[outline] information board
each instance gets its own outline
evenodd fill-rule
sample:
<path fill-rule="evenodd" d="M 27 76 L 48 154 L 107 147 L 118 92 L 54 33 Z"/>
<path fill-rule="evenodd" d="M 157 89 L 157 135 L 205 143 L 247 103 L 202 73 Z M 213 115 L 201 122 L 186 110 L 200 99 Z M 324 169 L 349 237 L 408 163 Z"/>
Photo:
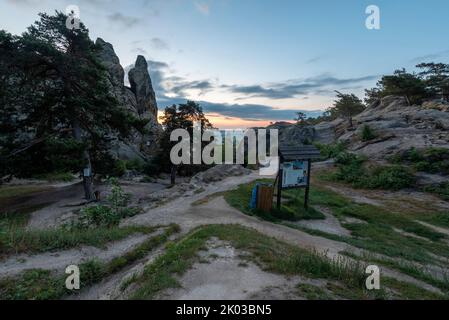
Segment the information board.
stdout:
<path fill-rule="evenodd" d="M 282 165 L 282 188 L 307 187 L 308 181 L 307 182 L 308 176 L 308 160 L 304 160 L 300 161 L 296 160 L 298 161 L 284 162 Z"/>

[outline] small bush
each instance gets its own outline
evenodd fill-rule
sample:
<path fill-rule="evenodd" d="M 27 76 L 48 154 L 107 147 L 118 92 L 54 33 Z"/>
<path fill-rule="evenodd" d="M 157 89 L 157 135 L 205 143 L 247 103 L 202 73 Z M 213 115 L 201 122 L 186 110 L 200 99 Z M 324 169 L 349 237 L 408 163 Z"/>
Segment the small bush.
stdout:
<path fill-rule="evenodd" d="M 365 141 L 370 141 L 378 137 L 377 136 L 377 135 L 370 126 L 366 125 L 364 125 L 362 129 L 361 136 L 362 141 L 367 142 Z"/>
<path fill-rule="evenodd" d="M 346 148 L 344 144 L 339 142 L 340 143 L 331 144 L 327 145 L 318 143 L 315 143 L 315 147 L 319 149 L 321 154 L 322 160 L 325 160 L 337 157 L 340 153 L 344 152 Z"/>
<path fill-rule="evenodd" d="M 117 178 L 113 178 L 109 180 L 112 185 L 112 192 L 107 198 L 107 205 L 99 205 L 83 209 L 77 222 L 72 226 L 77 227 L 97 227 L 102 226 L 109 227 L 118 225 L 121 219 L 136 215 L 140 210 L 136 208 L 129 208 L 128 206 L 130 198 L 129 194 L 125 193 L 119 184 Z"/>
<path fill-rule="evenodd" d="M 386 166 L 376 167 L 371 169 L 364 166 L 365 158 L 347 152 L 343 152 L 336 158 L 335 162 L 337 166 L 337 171 L 331 175 L 331 179 L 344 182 L 349 183 L 358 188 L 376 189 L 397 190 L 414 186 L 416 180 L 413 172 L 405 167 L 399 165 L 391 166 Z"/>
<path fill-rule="evenodd" d="M 449 175 L 449 149 L 441 148 L 431 148 L 420 150 L 415 149 L 417 148 L 412 148 L 402 153 L 398 153 L 390 159 L 392 163 L 400 164 L 404 163 L 412 165 L 416 170 L 429 173 L 438 174 Z"/>
<path fill-rule="evenodd" d="M 402 166 L 395 165 L 397 166 L 378 167 L 373 170 L 369 175 L 365 175 L 355 183 L 356 186 L 364 188 L 375 189 L 398 190 L 415 186 L 416 179 L 412 172 L 408 169 Z"/>
<path fill-rule="evenodd" d="M 449 201 L 449 182 L 443 182 L 438 185 L 434 186 L 428 186 L 424 187 L 424 191 L 437 194 L 438 195 L 443 199 Z"/>
<path fill-rule="evenodd" d="M 122 160 L 117 160 L 114 164 L 113 169 L 111 173 L 111 175 L 115 177 L 119 177 L 123 176 L 126 172 L 127 168 L 126 166 L 126 162 Z"/>

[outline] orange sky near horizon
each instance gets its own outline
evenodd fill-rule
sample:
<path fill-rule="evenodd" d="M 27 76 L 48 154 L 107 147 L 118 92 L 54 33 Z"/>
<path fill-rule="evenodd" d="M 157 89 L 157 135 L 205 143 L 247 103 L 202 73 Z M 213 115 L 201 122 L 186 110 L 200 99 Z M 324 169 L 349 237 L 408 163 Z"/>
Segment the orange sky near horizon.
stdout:
<path fill-rule="evenodd" d="M 239 118 L 223 116 L 219 114 L 213 113 L 205 113 L 206 116 L 215 128 L 222 129 L 245 129 L 255 127 L 265 127 L 271 124 L 272 122 L 268 120 L 246 120 Z M 163 112 L 159 110 L 158 117 L 160 118 L 163 114 Z M 162 121 L 159 118 L 159 123 Z"/>

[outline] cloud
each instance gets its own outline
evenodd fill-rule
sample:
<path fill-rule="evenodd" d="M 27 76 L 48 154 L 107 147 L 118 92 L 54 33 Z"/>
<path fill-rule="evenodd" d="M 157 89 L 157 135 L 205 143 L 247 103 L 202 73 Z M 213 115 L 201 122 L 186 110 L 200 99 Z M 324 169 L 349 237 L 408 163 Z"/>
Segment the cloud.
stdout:
<path fill-rule="evenodd" d="M 257 84 L 245 86 L 220 84 L 216 79 L 191 80 L 175 74 L 168 63 L 160 61 L 148 60 L 149 71 L 157 97 L 159 108 L 162 109 L 173 104 L 185 103 L 189 95 L 187 91 L 196 89 L 200 91 L 199 95 L 216 90 L 220 90 L 230 93 L 237 93 L 243 96 L 239 101 L 253 97 L 261 97 L 269 99 L 286 99 L 290 98 L 303 99 L 309 99 L 309 95 L 322 95 L 333 96 L 336 90 L 340 90 L 359 87 L 363 82 L 377 80 L 378 75 L 371 75 L 362 77 L 342 78 L 336 77 L 329 74 L 323 74 L 313 77 L 266 84 Z M 225 117 L 238 118 L 246 120 L 264 120 L 272 121 L 293 120 L 299 110 L 295 107 L 282 109 L 262 104 L 240 103 L 214 103 L 205 100 L 196 102 L 201 104 L 206 112 L 220 115 Z M 315 117 L 322 114 L 321 110 L 315 111 L 304 111 L 308 116 Z M 128 66 L 125 70 L 129 70 L 132 66 Z"/>
<path fill-rule="evenodd" d="M 306 61 L 306 64 L 313 64 L 321 61 L 326 58 L 324 57 L 326 56 L 317 56 L 315 57 L 314 57 Z"/>
<path fill-rule="evenodd" d="M 132 27 L 138 25 L 141 21 L 141 19 L 136 17 L 123 15 L 123 14 L 119 12 L 115 12 L 107 16 L 108 20 L 109 20 L 114 23 L 119 23 L 126 27 Z"/>
<path fill-rule="evenodd" d="M 315 77 L 311 77 L 303 80 L 293 80 L 263 85 L 239 86 L 240 85 L 222 86 L 231 92 L 244 95 L 242 99 L 258 97 L 276 99 L 285 99 L 292 98 L 303 95 L 332 93 L 336 89 L 343 89 L 342 86 L 351 87 L 351 88 L 360 87 L 358 84 L 369 81 L 373 81 L 379 77 L 378 75 L 373 75 L 354 78 L 337 78 L 327 74 L 323 74 Z"/>
<path fill-rule="evenodd" d="M 433 60 L 438 59 L 449 56 L 449 50 L 445 50 L 436 53 L 420 56 L 413 59 L 409 62 L 415 63 L 428 62 L 429 60 Z"/>
<path fill-rule="evenodd" d="M 194 3 L 195 7 L 198 11 L 204 15 L 208 16 L 210 13 L 210 5 L 206 3 L 202 3 L 198 2 L 195 1 Z"/>
<path fill-rule="evenodd" d="M 162 39 L 157 37 L 155 37 L 151 39 L 150 42 L 151 47 L 156 50 L 169 50 L 170 48 L 168 44 L 165 40 Z"/>
<path fill-rule="evenodd" d="M 204 101 L 196 101 L 202 106 L 205 113 L 220 115 L 229 118 L 237 118 L 249 121 L 286 121 L 294 119 L 299 111 L 303 112 L 309 117 L 316 117 L 322 115 L 324 111 L 318 110 L 311 111 L 294 109 L 280 109 L 265 105 L 259 104 L 237 104 L 215 103 Z M 159 108 L 176 104 L 185 103 L 187 99 L 177 98 L 167 98 L 159 100 Z"/>

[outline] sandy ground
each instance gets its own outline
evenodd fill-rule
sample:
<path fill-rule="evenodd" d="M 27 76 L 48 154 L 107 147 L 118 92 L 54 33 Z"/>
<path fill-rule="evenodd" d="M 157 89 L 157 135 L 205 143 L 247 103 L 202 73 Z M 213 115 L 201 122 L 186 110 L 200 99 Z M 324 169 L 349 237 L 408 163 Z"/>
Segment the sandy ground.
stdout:
<path fill-rule="evenodd" d="M 299 297 L 294 293 L 295 285 L 300 282 L 300 278 L 288 278 L 281 275 L 265 272 L 252 262 L 245 261 L 240 258 L 241 254 L 231 246 L 215 238 L 208 241 L 207 245 L 208 251 L 200 251 L 200 256 L 201 262 L 194 264 L 193 268 L 179 279 L 181 289 L 170 289 L 166 290 L 159 295 L 157 299 L 180 300 L 265 300 L 298 299 Z"/>

